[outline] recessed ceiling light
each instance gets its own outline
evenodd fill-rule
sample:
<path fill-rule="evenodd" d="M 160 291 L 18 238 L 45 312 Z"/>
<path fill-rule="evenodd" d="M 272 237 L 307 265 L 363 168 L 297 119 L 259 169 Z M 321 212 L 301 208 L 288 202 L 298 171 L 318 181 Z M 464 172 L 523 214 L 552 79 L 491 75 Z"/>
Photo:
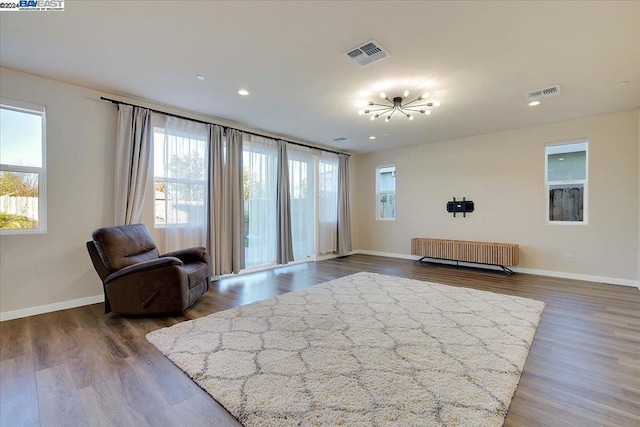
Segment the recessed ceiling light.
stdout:
<path fill-rule="evenodd" d="M 376 136 L 369 136 L 370 141 L 371 140 L 375 140 L 376 138 Z"/>
<path fill-rule="evenodd" d="M 539 101 L 533 101 L 528 104 L 530 106 L 536 106 L 541 104 L 541 102 Z"/>
<path fill-rule="evenodd" d="M 238 94 L 244 96 L 246 96 L 250 94 L 250 92 L 245 89 L 240 89 L 239 91 L 238 89 Z"/>
<path fill-rule="evenodd" d="M 562 157 L 559 157 L 558 159 L 559 161 L 563 161 L 566 160 Z"/>
<path fill-rule="evenodd" d="M 203 75 L 197 74 L 199 75 L 194 76 L 196 77 L 196 79 L 200 80 L 204 80 L 207 78 Z"/>

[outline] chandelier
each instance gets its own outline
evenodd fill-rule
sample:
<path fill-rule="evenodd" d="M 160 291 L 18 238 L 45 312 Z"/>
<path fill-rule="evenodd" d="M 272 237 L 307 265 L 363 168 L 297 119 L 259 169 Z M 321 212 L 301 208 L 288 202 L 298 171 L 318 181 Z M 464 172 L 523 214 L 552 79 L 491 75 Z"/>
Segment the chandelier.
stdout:
<path fill-rule="evenodd" d="M 414 116 L 410 113 L 419 113 L 427 115 L 431 114 L 430 108 L 437 107 L 441 104 L 436 101 L 432 101 L 426 102 L 425 99 L 429 97 L 429 93 L 427 92 L 408 102 L 404 102 L 409 94 L 409 90 L 405 90 L 402 96 L 398 96 L 391 99 L 383 92 L 380 93 L 380 98 L 384 99 L 383 103 L 378 103 L 371 101 L 367 104 L 371 107 L 377 107 L 358 111 L 360 115 L 371 114 L 370 119 L 373 120 L 381 116 L 385 116 L 385 122 L 389 122 L 394 114 L 398 112 L 406 116 L 409 120 L 413 120 Z M 420 101 L 425 101 L 421 104 Z"/>

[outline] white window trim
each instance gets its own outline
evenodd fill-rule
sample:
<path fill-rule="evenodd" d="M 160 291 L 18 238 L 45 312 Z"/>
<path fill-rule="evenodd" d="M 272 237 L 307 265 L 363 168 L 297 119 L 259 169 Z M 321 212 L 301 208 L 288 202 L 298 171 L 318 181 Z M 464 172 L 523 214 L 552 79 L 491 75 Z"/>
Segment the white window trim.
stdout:
<path fill-rule="evenodd" d="M 41 145 L 42 163 L 42 167 L 20 166 L 16 165 L 0 164 L 0 170 L 11 172 L 34 173 L 38 174 L 38 228 L 30 229 L 0 229 L 0 235 L 33 234 L 47 234 L 47 190 L 47 180 L 46 165 L 47 161 L 46 148 L 46 112 L 44 106 L 30 103 L 23 101 L 2 97 L 0 100 L 0 108 L 33 114 L 37 114 L 41 116 L 42 129 L 41 133 L 42 137 Z"/>
<path fill-rule="evenodd" d="M 394 218 L 381 218 L 380 213 L 380 196 L 384 194 L 397 194 L 397 186 L 393 185 L 396 187 L 393 191 L 380 191 L 380 174 L 381 170 L 388 168 L 394 168 L 394 172 L 396 172 L 396 168 L 395 164 L 389 164 L 391 165 L 377 166 L 375 172 L 376 176 L 375 179 L 376 184 L 375 203 L 376 221 L 395 221 L 397 216 L 398 215 L 394 212 Z"/>
<path fill-rule="evenodd" d="M 544 169 L 545 210 L 544 214 L 545 221 L 545 225 L 558 225 L 581 226 L 588 225 L 588 214 L 589 210 L 588 191 L 589 169 L 589 141 L 587 137 L 573 140 L 550 143 L 545 145 L 544 156 L 545 156 Z M 548 158 L 547 149 L 550 147 L 565 145 L 578 144 L 583 142 L 586 146 L 586 153 L 585 157 L 586 167 L 585 180 L 574 180 L 548 181 Z M 582 184 L 584 189 L 583 210 L 583 221 L 553 221 L 549 220 L 549 187 L 555 185 L 565 185 L 568 184 Z"/>

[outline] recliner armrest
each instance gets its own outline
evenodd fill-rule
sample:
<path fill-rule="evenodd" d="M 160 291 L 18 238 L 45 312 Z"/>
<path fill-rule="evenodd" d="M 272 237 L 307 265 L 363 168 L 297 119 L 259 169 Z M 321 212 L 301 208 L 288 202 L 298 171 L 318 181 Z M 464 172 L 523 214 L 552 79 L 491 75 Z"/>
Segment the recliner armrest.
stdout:
<path fill-rule="evenodd" d="M 139 263 L 125 267 L 107 276 L 104 282 L 105 285 L 119 278 L 129 275 L 155 269 L 163 268 L 174 265 L 179 266 L 183 266 L 183 261 L 176 257 L 166 256 L 159 258 Z"/>
<path fill-rule="evenodd" d="M 160 258 L 171 257 L 175 257 L 181 260 L 185 263 L 196 262 L 200 262 L 209 263 L 209 258 L 206 251 L 206 248 L 202 247 L 191 247 L 193 248 L 184 249 L 167 253 L 159 256 Z"/>

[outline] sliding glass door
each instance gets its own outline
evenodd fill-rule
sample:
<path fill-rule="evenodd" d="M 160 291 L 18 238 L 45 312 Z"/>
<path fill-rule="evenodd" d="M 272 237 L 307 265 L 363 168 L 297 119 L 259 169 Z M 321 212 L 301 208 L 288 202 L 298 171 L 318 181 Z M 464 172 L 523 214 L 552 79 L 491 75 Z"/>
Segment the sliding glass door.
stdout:
<path fill-rule="evenodd" d="M 243 181 L 244 221 L 245 269 L 253 268 L 276 263 L 276 190 L 278 153 L 276 141 L 256 136 L 243 140 Z"/>
<path fill-rule="evenodd" d="M 322 152 L 318 164 L 318 201 L 319 205 L 318 224 L 318 234 L 319 238 L 318 251 L 319 255 L 334 253 L 337 249 L 337 224 L 338 214 L 337 210 L 338 194 L 338 156 L 332 153 Z"/>
<path fill-rule="evenodd" d="M 309 259 L 315 255 L 315 216 L 314 157 L 310 149 L 289 144 L 288 148 L 291 216 L 292 238 L 293 242 L 294 260 L 299 261 Z"/>

